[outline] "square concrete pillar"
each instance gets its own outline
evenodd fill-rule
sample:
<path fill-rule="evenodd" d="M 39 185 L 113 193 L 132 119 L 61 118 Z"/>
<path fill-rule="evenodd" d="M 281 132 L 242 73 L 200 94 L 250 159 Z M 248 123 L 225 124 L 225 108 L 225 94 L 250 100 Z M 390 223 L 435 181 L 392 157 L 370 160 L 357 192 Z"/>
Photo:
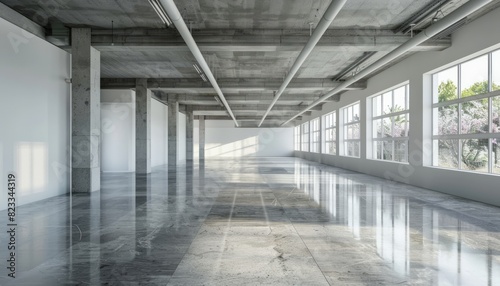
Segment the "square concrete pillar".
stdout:
<path fill-rule="evenodd" d="M 147 87 L 147 79 L 137 79 L 136 82 L 136 174 L 146 174 L 151 173 L 151 91 Z"/>
<path fill-rule="evenodd" d="M 167 102 L 168 108 L 168 166 L 177 166 L 177 131 L 179 112 L 179 104 L 177 100 L 177 97 L 173 96 L 168 96 Z"/>
<path fill-rule="evenodd" d="M 91 47 L 91 28 L 73 28 L 71 37 L 72 41 L 72 192 L 92 192 L 100 189 L 100 109 L 100 52 Z"/>
<path fill-rule="evenodd" d="M 205 117 L 203 116 L 199 116 L 199 161 L 201 161 L 205 160 Z"/>
<path fill-rule="evenodd" d="M 193 133 L 194 127 L 194 115 L 192 106 L 187 106 L 186 113 L 186 161 L 191 162 L 193 161 L 194 155 L 193 149 L 194 149 Z"/>

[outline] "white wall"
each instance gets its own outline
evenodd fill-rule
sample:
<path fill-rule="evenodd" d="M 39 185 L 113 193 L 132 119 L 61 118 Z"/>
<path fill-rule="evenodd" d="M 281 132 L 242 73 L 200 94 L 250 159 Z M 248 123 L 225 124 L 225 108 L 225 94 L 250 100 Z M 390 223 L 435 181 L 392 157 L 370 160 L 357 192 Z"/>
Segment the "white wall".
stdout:
<path fill-rule="evenodd" d="M 135 92 L 131 90 L 101 90 L 101 172 L 135 172 Z"/>
<path fill-rule="evenodd" d="M 152 126 L 151 133 L 151 166 L 153 167 L 168 164 L 168 134 L 167 130 L 168 126 L 168 107 L 162 103 L 158 101 L 153 99 L 151 106 L 151 122 Z"/>
<path fill-rule="evenodd" d="M 182 113 L 178 113 L 177 138 L 177 162 L 178 164 L 182 164 L 186 163 L 186 115 Z"/>
<path fill-rule="evenodd" d="M 274 157 L 293 156 L 293 128 L 235 128 L 233 121 L 212 121 L 208 120 L 205 122 L 206 126 L 205 154 L 206 158 L 214 158 L 221 157 L 225 158 L 256 157 L 272 156 Z M 199 129 L 199 122 L 195 120 L 194 149 L 194 156 L 198 159 Z"/>
<path fill-rule="evenodd" d="M 431 98 L 428 73 L 445 66 L 453 64 L 500 46 L 500 29 L 491 29 L 499 25 L 500 9 L 496 9 L 482 17 L 468 24 L 453 34 L 453 46 L 442 52 L 424 52 L 413 55 L 370 79 L 366 90 L 360 91 L 351 91 L 343 94 L 339 103 L 326 103 L 321 112 L 315 112 L 309 117 L 304 118 L 303 122 L 327 113 L 359 100 L 361 101 L 361 123 L 362 144 L 360 159 L 339 156 L 323 155 L 301 152 L 295 152 L 296 156 L 372 175 L 386 178 L 434 190 L 500 206 L 500 176 L 442 169 L 429 166 L 429 158 L 432 147 L 429 140 L 431 133 L 430 112 Z M 366 108 L 366 98 L 386 89 L 408 80 L 410 84 L 410 164 L 403 164 L 366 159 L 366 127 L 368 119 L 364 116 Z"/>
<path fill-rule="evenodd" d="M 0 209 L 5 209 L 7 205 L 7 174 L 13 170 L 17 175 L 17 205 L 25 204 L 69 192 L 69 182 L 70 110 L 70 85 L 64 81 L 70 77 L 70 55 L 64 51 L 0 18 L 0 85 L 1 89 L 0 98 L 0 183 L 2 187 L 0 193 Z"/>

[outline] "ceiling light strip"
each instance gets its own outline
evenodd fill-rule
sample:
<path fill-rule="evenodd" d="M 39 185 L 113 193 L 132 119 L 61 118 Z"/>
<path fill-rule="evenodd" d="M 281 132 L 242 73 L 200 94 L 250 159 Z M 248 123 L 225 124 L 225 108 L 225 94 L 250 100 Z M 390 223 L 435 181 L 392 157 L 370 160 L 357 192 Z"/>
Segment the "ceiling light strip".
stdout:
<path fill-rule="evenodd" d="M 446 29 L 452 25 L 473 13 L 494 0 L 475 0 L 473 1 L 469 1 L 458 8 L 446 16 L 406 42 L 372 64 L 353 77 L 347 80 L 318 99 L 291 118 L 283 123 L 281 125 L 285 125 L 293 120 L 334 95 L 346 89 L 347 87 L 363 78 L 385 65 L 401 56 L 411 49 Z"/>
<path fill-rule="evenodd" d="M 173 0 L 159 0 L 165 10 L 177 29 L 195 58 L 201 69 L 204 73 L 207 79 L 208 79 L 219 96 L 220 99 L 223 103 L 234 122 L 238 128 L 239 125 L 224 96 L 208 65 L 199 48 L 192 36 L 189 29 L 186 25 L 180 13 Z"/>
<path fill-rule="evenodd" d="M 161 5 L 158 1 L 159 0 L 149 0 L 149 2 L 162 21 L 168 26 L 172 25 L 172 22 L 165 11 Z"/>

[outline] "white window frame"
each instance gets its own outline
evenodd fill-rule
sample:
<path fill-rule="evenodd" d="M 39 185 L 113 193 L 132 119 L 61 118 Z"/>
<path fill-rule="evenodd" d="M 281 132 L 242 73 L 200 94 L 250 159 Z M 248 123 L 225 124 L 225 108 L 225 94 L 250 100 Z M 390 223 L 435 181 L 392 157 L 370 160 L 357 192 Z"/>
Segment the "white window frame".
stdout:
<path fill-rule="evenodd" d="M 406 82 L 401 84 L 397 85 L 368 98 L 368 106 L 370 109 L 372 115 L 370 123 L 370 127 L 371 131 L 369 137 L 370 138 L 368 148 L 371 148 L 371 152 L 366 152 L 370 154 L 371 159 L 385 161 L 401 163 L 408 163 L 409 143 L 409 137 L 408 135 L 410 126 L 409 115 L 410 117 L 409 96 L 409 83 Z M 380 120 L 383 128 L 383 121 L 388 118 L 391 119 L 391 130 L 394 130 L 395 123 L 392 119 L 393 117 L 405 115 L 407 119 L 406 126 L 407 133 L 406 136 L 396 137 L 383 137 L 381 138 L 376 135 L 375 121 Z M 405 87 L 405 110 L 401 111 L 382 114 L 385 105 L 384 102 L 384 95 L 390 92 L 391 94 L 391 99 L 392 107 L 395 107 L 394 103 L 395 91 L 403 87 Z M 406 141 L 406 148 L 403 162 L 395 160 L 395 141 Z M 383 154 L 383 147 L 384 143 L 392 143 L 391 159 L 377 158 L 377 148 L 380 147 Z M 375 100 L 380 97 L 381 115 L 375 116 Z M 377 146 L 380 141 L 383 145 Z"/>
<path fill-rule="evenodd" d="M 432 166 L 441 168 L 466 172 L 472 172 L 484 174 L 499 175 L 498 173 L 493 173 L 493 167 L 494 163 L 492 143 L 493 139 L 500 139 L 500 133 L 492 133 L 493 121 L 493 114 L 492 99 L 500 95 L 500 90 L 492 91 L 493 79 L 493 74 L 492 64 L 493 53 L 500 53 L 499 49 L 490 52 L 479 55 L 456 64 L 439 70 L 431 74 L 432 88 L 430 93 L 432 98 L 432 140 L 433 144 L 432 153 Z M 469 62 L 477 59 L 486 55 L 488 60 L 488 92 L 481 94 L 465 97 L 461 97 L 462 89 L 461 66 Z M 479 100 L 488 99 L 488 133 L 460 134 L 462 129 L 462 105 L 465 103 Z M 468 139 L 488 140 L 488 165 L 487 172 L 482 172 L 463 168 L 463 162 L 462 158 L 463 152 L 463 141 Z M 434 75 L 457 66 L 457 99 L 440 102 L 434 97 L 439 95 L 435 93 L 437 84 L 434 80 Z M 458 117 L 458 134 L 447 134 L 441 135 L 437 134 L 439 129 L 439 107 L 457 105 L 458 111 L 457 113 Z M 458 140 L 458 164 L 457 168 L 443 166 L 439 166 L 439 156 L 438 148 L 439 140 Z"/>
<path fill-rule="evenodd" d="M 299 125 L 294 127 L 294 150 L 299 151 L 301 151 L 301 125 Z"/>
<path fill-rule="evenodd" d="M 356 158 L 360 158 L 361 154 L 361 131 L 359 135 L 359 138 L 355 139 L 349 138 L 348 140 L 347 137 L 349 127 L 358 124 L 361 130 L 361 120 L 360 101 L 356 102 L 346 106 L 341 109 L 341 116 L 342 120 L 341 124 L 342 128 L 342 134 L 341 141 L 342 147 L 341 152 L 341 156 Z M 347 145 L 351 143 L 358 143 L 358 156 L 348 154 Z M 353 114 L 354 106 L 358 105 L 358 112 L 359 112 L 357 120 L 349 122 L 348 121 L 349 108 Z M 354 114 L 352 116 L 354 119 Z"/>
<path fill-rule="evenodd" d="M 337 155 L 338 151 L 337 140 L 337 133 L 338 131 L 337 126 L 337 122 L 336 111 L 334 111 L 327 114 L 323 115 L 323 124 L 324 128 L 322 132 L 323 132 L 323 144 L 322 153 L 325 154 L 333 155 Z M 329 130 L 334 130 L 333 135 L 331 140 L 327 140 L 327 138 L 326 134 L 331 131 Z M 335 146 L 335 150 L 334 152 L 330 152 L 327 148 L 328 143 Z"/>
<path fill-rule="evenodd" d="M 321 141 L 320 134 L 321 129 L 320 128 L 320 118 L 316 118 L 310 121 L 310 131 L 311 135 L 310 146 L 310 152 L 317 153 L 321 152 L 320 151 L 320 145 Z"/>
<path fill-rule="evenodd" d="M 309 121 L 304 123 L 301 126 L 301 151 L 305 152 L 309 152 L 310 144 L 310 130 Z"/>

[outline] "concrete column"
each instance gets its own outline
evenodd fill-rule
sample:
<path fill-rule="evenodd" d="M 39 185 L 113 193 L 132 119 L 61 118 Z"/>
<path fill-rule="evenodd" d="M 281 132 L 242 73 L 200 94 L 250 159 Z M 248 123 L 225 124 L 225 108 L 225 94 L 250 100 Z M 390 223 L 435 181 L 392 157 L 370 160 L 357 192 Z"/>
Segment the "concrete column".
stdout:
<path fill-rule="evenodd" d="M 92 192 L 100 189 L 100 96 L 100 52 L 91 47 L 91 28 L 72 28 L 72 71 L 72 192 Z"/>
<path fill-rule="evenodd" d="M 178 122 L 179 104 L 176 97 L 172 96 L 169 96 L 167 101 L 168 107 L 168 166 L 177 166 L 177 130 Z"/>
<path fill-rule="evenodd" d="M 151 91 L 147 89 L 147 79 L 137 79 L 136 82 L 136 174 L 146 174 L 151 173 Z"/>
<path fill-rule="evenodd" d="M 199 160 L 201 161 L 205 160 L 205 117 L 203 116 L 199 116 Z"/>
<path fill-rule="evenodd" d="M 193 153 L 194 145 L 193 137 L 194 123 L 194 118 L 193 107 L 191 106 L 187 106 L 186 113 L 186 161 L 188 162 L 192 162 L 194 157 L 194 151 Z"/>

